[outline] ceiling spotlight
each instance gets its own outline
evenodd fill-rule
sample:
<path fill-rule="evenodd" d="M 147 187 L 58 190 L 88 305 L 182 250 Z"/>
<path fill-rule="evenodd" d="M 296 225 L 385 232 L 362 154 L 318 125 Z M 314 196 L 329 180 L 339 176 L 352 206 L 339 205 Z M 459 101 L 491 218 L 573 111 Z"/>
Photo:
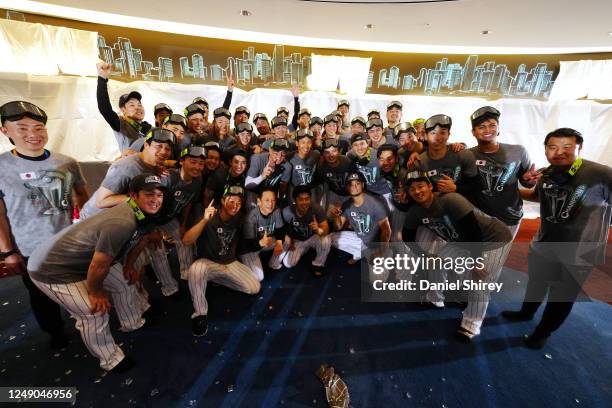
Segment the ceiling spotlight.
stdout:
<path fill-rule="evenodd" d="M 607 33 L 609 34 L 607 35 L 612 36 L 612 31 Z"/>
<path fill-rule="evenodd" d="M 482 35 L 487 35 L 491 33 L 491 31 L 489 30 L 484 30 L 479 33 Z"/>
<path fill-rule="evenodd" d="M 244 9 L 240 11 L 240 15 L 246 17 L 251 16 L 252 14 L 251 12 L 245 9 Z"/>
<path fill-rule="evenodd" d="M 364 29 L 373 29 L 375 27 L 374 24 L 370 24 L 372 23 L 364 25 Z"/>

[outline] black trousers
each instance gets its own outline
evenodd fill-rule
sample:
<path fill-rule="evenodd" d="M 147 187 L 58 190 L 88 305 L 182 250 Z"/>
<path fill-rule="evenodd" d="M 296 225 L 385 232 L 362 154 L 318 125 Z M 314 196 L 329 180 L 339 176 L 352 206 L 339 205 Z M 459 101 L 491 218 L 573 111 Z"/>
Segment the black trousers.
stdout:
<path fill-rule="evenodd" d="M 528 267 L 529 279 L 526 292 L 521 311 L 529 315 L 534 315 L 548 293 L 548 298 L 541 321 L 536 328 L 536 333 L 543 335 L 549 335 L 560 327 L 569 315 L 576 299 L 580 293 L 582 286 L 593 266 L 584 266 L 568 265 L 544 257 L 536 252 L 530 250 L 528 257 Z"/>
<path fill-rule="evenodd" d="M 31 307 L 35 318 L 42 330 L 53 336 L 58 336 L 63 335 L 64 329 L 64 322 L 62 318 L 59 304 L 53 301 L 36 286 L 31 280 L 27 272 L 21 275 L 23 282 L 29 293 Z M 24 259 L 27 265 L 27 258 Z"/>

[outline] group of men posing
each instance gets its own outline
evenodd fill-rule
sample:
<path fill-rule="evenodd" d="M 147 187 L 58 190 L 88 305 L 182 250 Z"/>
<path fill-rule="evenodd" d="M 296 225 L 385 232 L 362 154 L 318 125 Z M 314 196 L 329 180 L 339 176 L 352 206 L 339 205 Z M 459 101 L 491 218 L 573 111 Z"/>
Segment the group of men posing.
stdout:
<path fill-rule="evenodd" d="M 452 242 L 484 243 L 471 251 L 485 258 L 484 267 L 474 268 L 467 276 L 483 282 L 497 282 L 522 217 L 522 197 L 541 201 L 541 224 L 529 251 L 529 283 L 521 310 L 503 312 L 506 319 L 530 320 L 548 293 L 549 298 L 541 322 L 526 340 L 526 346 L 539 349 L 567 317 L 592 266 L 603 262 L 611 214 L 612 171 L 609 167 L 579 158 L 584 138 L 578 131 L 564 127 L 550 132 L 544 140 L 548 168 L 536 170 L 523 146 L 497 142 L 500 111 L 487 105 L 471 114 L 472 132 L 478 144 L 467 150 L 463 144 L 448 144 L 453 120 L 443 114 L 401 123 L 402 104 L 396 100 L 388 104 L 386 128 L 375 109 L 366 118 L 349 116 L 349 101 L 339 100 L 338 109 L 322 119 L 299 107 L 298 90 L 294 88 L 294 117 L 288 125 L 289 110 L 281 106 L 270 122 L 263 113 L 255 114 L 250 125 L 250 111 L 244 106 L 236 107 L 231 128 L 232 80 L 223 107 L 213 110 L 213 123 L 208 123 L 208 102 L 198 97 L 179 116 L 166 104 L 155 105 L 155 127 L 145 123 L 140 93 L 130 92 L 119 99 L 120 116 L 112 110 L 106 83 L 111 67 L 100 62 L 97 94 L 99 110 L 114 131 L 122 157 L 112 163 L 99 188 L 89 198 L 79 166 L 74 159 L 45 149 L 47 115 L 40 107 L 25 101 L 8 102 L 0 107 L 2 132 L 15 147 L 0 156 L 0 254 L 9 270 L 20 275 L 30 295 L 33 312 L 42 329 L 51 335 L 51 346 L 61 348 L 66 344 L 59 304 L 71 314 L 86 346 L 105 370 L 125 371 L 134 364 L 114 341 L 107 323 L 112 303 L 123 331 L 134 331 L 150 323 L 155 315 L 141 282 L 143 267 L 149 263 L 159 280 L 163 296 L 177 296 L 180 287 L 168 261 L 166 247 L 172 242 L 178 255 L 181 279 L 187 280 L 193 302 L 192 331 L 197 337 L 207 334 L 206 284 L 211 281 L 248 294 L 257 294 L 267 271 L 294 267 L 305 253 L 313 248 L 312 270 L 316 277 L 325 274 L 326 260 L 332 246 L 350 255 L 350 265 L 358 262 L 366 248 L 402 241 L 413 255 L 444 256 L 453 251 Z M 470 291 L 456 337 L 467 342 L 478 335 L 488 307 L 489 291 Z M 595 250 L 554 251 L 547 242 L 594 243 Z M 444 308 L 444 292 L 432 290 L 426 293 L 427 302 Z M 442 281 L 447 278 L 442 271 L 430 271 L 429 280 Z M 71 224 L 72 207 L 80 207 L 81 221 Z M 262 251 L 271 253 L 265 268 L 260 257 Z"/>

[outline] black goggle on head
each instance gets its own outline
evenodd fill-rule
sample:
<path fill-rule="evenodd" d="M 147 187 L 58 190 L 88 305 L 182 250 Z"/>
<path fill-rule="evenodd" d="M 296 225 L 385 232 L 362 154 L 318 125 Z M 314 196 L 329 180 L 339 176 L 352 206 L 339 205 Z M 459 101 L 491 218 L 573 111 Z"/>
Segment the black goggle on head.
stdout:
<path fill-rule="evenodd" d="M 184 116 L 177 114 L 171 114 L 171 115 L 165 118 L 163 124 L 174 124 L 182 126 L 185 129 L 187 129 L 187 122 Z"/>
<path fill-rule="evenodd" d="M 145 138 L 145 143 L 150 143 L 153 141 L 160 143 L 168 143 L 172 145 L 176 144 L 175 134 L 171 131 L 167 129 L 159 128 L 153 128 L 147 135 Z"/>
<path fill-rule="evenodd" d="M 428 183 L 428 184 L 432 184 L 427 174 L 427 172 L 419 171 L 412 171 L 407 173 L 404 182 L 405 186 L 408 187 L 414 182 L 420 181 L 424 181 Z"/>
<path fill-rule="evenodd" d="M 241 186 L 233 185 L 232 186 L 228 186 L 224 189 L 223 196 L 223 197 L 230 196 L 243 196 L 245 191 Z"/>
<path fill-rule="evenodd" d="M 184 113 L 184 117 L 188 118 L 192 115 L 199 113 L 203 115 L 204 116 L 205 115 L 205 111 L 204 110 L 200 105 L 196 103 L 191 104 L 185 108 Z"/>
<path fill-rule="evenodd" d="M 474 122 L 484 117 L 494 117 L 499 118 L 500 114 L 500 113 L 496 108 L 489 106 L 485 106 L 476 110 L 470 117 L 471 121 Z"/>
<path fill-rule="evenodd" d="M 228 109 L 221 107 L 214 110 L 213 113 L 214 118 L 223 117 L 221 116 L 228 118 L 226 119 L 231 119 L 231 113 Z"/>
<path fill-rule="evenodd" d="M 3 125 L 5 121 L 16 121 L 21 119 L 24 117 L 28 117 L 37 121 L 42 122 L 45 126 L 48 118 L 46 113 L 39 107 L 29 102 L 23 101 L 13 101 L 5 104 L 0 107 L 0 121 Z"/>
<path fill-rule="evenodd" d="M 339 143 L 337 139 L 327 139 L 323 141 L 323 148 L 324 150 L 332 147 L 338 148 L 339 144 Z"/>
<path fill-rule="evenodd" d="M 191 145 L 182 150 L 181 153 L 180 157 L 183 158 L 187 156 L 196 157 L 200 157 L 206 159 L 207 155 L 206 154 L 206 150 L 203 146 Z"/>
<path fill-rule="evenodd" d="M 443 114 L 439 114 L 431 117 L 425 122 L 425 130 L 428 131 L 435 128 L 437 126 L 444 127 L 450 129 L 452 126 L 452 121 L 451 117 Z"/>
<path fill-rule="evenodd" d="M 397 125 L 394 129 L 394 133 L 395 139 L 398 139 L 400 134 L 402 133 L 409 132 L 415 134 L 416 134 L 416 130 L 410 122 L 404 122 Z"/>

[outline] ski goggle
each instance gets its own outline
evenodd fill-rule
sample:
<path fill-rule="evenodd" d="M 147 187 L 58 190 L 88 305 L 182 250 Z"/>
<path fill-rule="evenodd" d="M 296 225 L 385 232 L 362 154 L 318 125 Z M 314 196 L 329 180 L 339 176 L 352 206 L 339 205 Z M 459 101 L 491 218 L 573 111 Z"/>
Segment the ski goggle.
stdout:
<path fill-rule="evenodd" d="M 231 113 L 228 109 L 221 107 L 214 110 L 213 113 L 214 118 L 217 118 L 223 116 L 229 119 L 231 119 Z"/>
<path fill-rule="evenodd" d="M 397 101 L 391 101 L 387 106 L 387 111 L 395 107 L 402 111 L 403 107 L 403 106 L 401 102 Z"/>
<path fill-rule="evenodd" d="M 181 115 L 177 114 L 171 114 L 170 116 L 166 117 L 163 123 L 166 124 L 175 124 L 183 126 L 183 128 L 187 129 L 187 123 L 185 117 Z"/>
<path fill-rule="evenodd" d="M 383 128 L 383 123 L 381 119 L 372 119 L 368 121 L 367 121 L 365 126 L 366 130 L 370 130 L 371 128 L 376 127 Z"/>
<path fill-rule="evenodd" d="M 400 133 L 409 132 L 416 134 L 416 130 L 412 125 L 410 122 L 403 122 L 395 127 L 394 130 L 394 134 L 396 139 L 399 138 Z"/>
<path fill-rule="evenodd" d="M 265 121 L 269 121 L 268 120 L 267 116 L 263 113 L 256 113 L 253 118 L 253 122 L 255 123 L 256 121 L 260 119 L 264 119 Z"/>
<path fill-rule="evenodd" d="M 297 132 L 296 136 L 296 140 L 299 140 L 305 137 L 307 137 L 311 139 L 314 139 L 314 136 L 312 132 L 308 129 L 301 129 Z"/>
<path fill-rule="evenodd" d="M 250 117 L 250 112 L 248 108 L 244 106 L 240 106 L 235 109 L 235 115 L 237 115 L 243 113 L 247 115 L 247 117 Z"/>
<path fill-rule="evenodd" d="M 309 127 L 311 127 L 318 124 L 318 125 L 322 126 L 324 125 L 323 121 L 320 117 L 316 116 L 314 117 L 312 117 L 309 122 Z"/>
<path fill-rule="evenodd" d="M 281 107 L 277 109 L 277 115 L 280 115 L 282 113 L 286 113 L 284 114 L 289 115 L 289 111 L 288 109 L 284 107 Z"/>
<path fill-rule="evenodd" d="M 171 131 L 167 129 L 159 128 L 153 128 L 147 135 L 145 138 L 145 142 L 150 142 L 154 141 L 160 143 L 166 143 L 175 144 L 176 142 L 175 134 Z"/>
<path fill-rule="evenodd" d="M 170 107 L 170 106 L 165 103 L 159 103 L 154 106 L 154 113 L 156 113 L 161 110 L 167 110 L 171 115 L 173 111 Z"/>
<path fill-rule="evenodd" d="M 182 158 L 186 156 L 199 157 L 206 158 L 206 151 L 205 147 L 201 146 L 192 145 L 182 150 L 181 154 L 181 158 Z"/>
<path fill-rule="evenodd" d="M 201 97 L 197 97 L 191 102 L 194 104 L 200 104 L 204 105 L 208 107 L 209 105 L 206 99 Z"/>
<path fill-rule="evenodd" d="M 327 148 L 333 147 L 338 148 L 339 144 L 337 139 L 327 139 L 323 141 L 323 149 L 329 149 Z"/>
<path fill-rule="evenodd" d="M 253 131 L 253 127 L 248 123 L 246 122 L 242 122 L 236 126 L 235 129 L 236 134 L 240 133 L 244 131 L 248 131 L 250 133 L 254 132 Z"/>
<path fill-rule="evenodd" d="M 337 123 L 338 121 L 338 119 L 336 115 L 334 114 L 330 114 L 326 116 L 325 116 L 324 120 L 324 124 L 332 123 Z"/>
<path fill-rule="evenodd" d="M 29 117 L 42 123 L 46 124 L 48 118 L 46 113 L 39 107 L 29 102 L 23 101 L 13 101 L 5 104 L 0 107 L 0 120 L 3 122 L 7 120 L 14 121 L 22 119 L 24 117 Z"/>
<path fill-rule="evenodd" d="M 366 120 L 361 116 L 355 116 L 351 121 L 351 125 L 358 123 L 365 127 L 366 124 Z"/>
<path fill-rule="evenodd" d="M 184 116 L 188 118 L 192 115 L 199 113 L 200 113 L 205 116 L 205 112 L 203 109 L 200 105 L 196 103 L 191 104 L 185 108 L 184 112 Z"/>
<path fill-rule="evenodd" d="M 451 117 L 443 114 L 439 114 L 431 117 L 425 122 L 425 129 L 427 130 L 435 128 L 437 126 L 446 127 L 450 128 L 452 125 L 452 121 Z"/>
<path fill-rule="evenodd" d="M 497 117 L 497 119 L 500 115 L 500 113 L 496 108 L 489 106 L 485 106 L 478 109 L 472 114 L 470 118 L 472 122 L 476 121 L 481 118 L 485 116 L 490 116 Z"/>
<path fill-rule="evenodd" d="M 233 185 L 225 188 L 223 195 L 224 197 L 227 196 L 243 196 L 244 194 L 244 189 L 240 186 Z"/>
<path fill-rule="evenodd" d="M 206 143 L 205 142 L 204 147 L 208 150 L 213 149 L 211 150 L 216 150 L 221 153 L 221 149 L 219 143 L 212 141 L 210 141 Z"/>
<path fill-rule="evenodd" d="M 286 151 L 289 149 L 289 145 L 286 139 L 274 139 L 270 145 L 270 148 L 274 150 L 275 151 Z"/>
<path fill-rule="evenodd" d="M 427 172 L 419 171 L 411 171 L 406 174 L 405 181 L 405 183 L 408 187 L 412 182 L 417 181 L 425 181 L 429 184 L 431 184 L 431 182 L 427 174 Z"/>

